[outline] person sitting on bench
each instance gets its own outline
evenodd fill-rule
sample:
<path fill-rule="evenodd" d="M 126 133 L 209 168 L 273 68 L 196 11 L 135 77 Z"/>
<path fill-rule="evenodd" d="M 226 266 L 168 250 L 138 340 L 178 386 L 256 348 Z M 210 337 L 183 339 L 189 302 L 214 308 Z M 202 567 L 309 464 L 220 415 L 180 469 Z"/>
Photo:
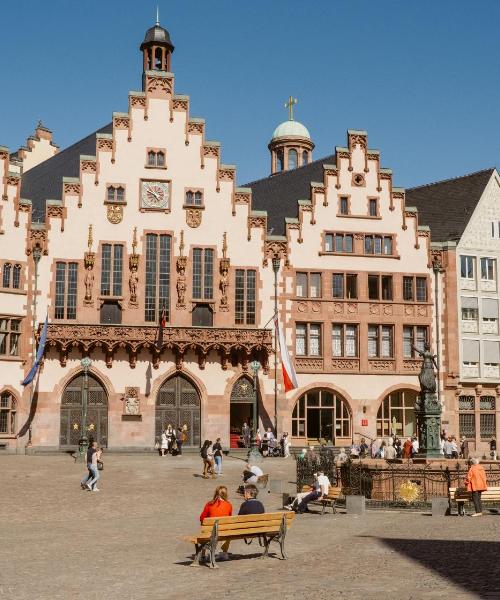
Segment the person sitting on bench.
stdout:
<path fill-rule="evenodd" d="M 263 471 L 258 466 L 254 465 L 247 464 L 243 472 L 243 482 L 244 484 L 248 483 L 253 484 L 257 483 L 258 478 L 263 475 Z"/>
<path fill-rule="evenodd" d="M 313 484 L 313 490 L 303 498 L 298 505 L 297 509 L 297 513 L 301 514 L 308 511 L 308 503 L 312 501 L 317 500 L 328 495 L 330 484 L 328 477 L 324 475 L 323 471 L 319 471 Z"/>
<path fill-rule="evenodd" d="M 207 502 L 200 516 L 200 522 L 202 525 L 205 518 L 217 517 L 232 516 L 232 506 L 228 499 L 228 492 L 227 487 L 222 485 L 216 487 L 213 498 L 212 500 Z M 229 539 L 222 543 L 221 552 L 217 558 L 220 560 L 228 560 Z"/>
<path fill-rule="evenodd" d="M 256 499 L 258 495 L 258 491 L 257 487 L 253 484 L 246 484 L 244 487 L 244 495 L 245 501 L 241 505 L 239 510 L 238 515 L 242 515 L 261 514 L 265 513 L 264 505 L 260 501 Z"/>

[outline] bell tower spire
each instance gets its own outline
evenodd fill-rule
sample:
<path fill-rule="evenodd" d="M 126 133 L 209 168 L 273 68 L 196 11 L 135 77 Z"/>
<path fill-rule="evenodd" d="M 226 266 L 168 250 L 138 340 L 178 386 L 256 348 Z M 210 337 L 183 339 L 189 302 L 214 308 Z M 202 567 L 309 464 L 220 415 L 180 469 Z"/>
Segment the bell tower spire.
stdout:
<path fill-rule="evenodd" d="M 146 71 L 157 70 L 171 72 L 171 58 L 174 48 L 168 31 L 160 25 L 159 18 L 159 8 L 157 5 L 156 14 L 156 22 L 154 26 L 148 29 L 139 50 L 143 53 L 143 88 L 144 90 L 145 77 Z"/>

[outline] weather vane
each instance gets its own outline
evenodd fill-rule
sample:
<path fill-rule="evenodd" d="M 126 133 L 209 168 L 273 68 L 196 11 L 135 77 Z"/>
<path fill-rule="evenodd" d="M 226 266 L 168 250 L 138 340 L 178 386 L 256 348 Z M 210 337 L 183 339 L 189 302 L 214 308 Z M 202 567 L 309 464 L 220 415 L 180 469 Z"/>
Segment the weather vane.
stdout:
<path fill-rule="evenodd" d="M 297 104 L 298 103 L 297 99 L 290 96 L 285 104 L 285 108 L 288 108 L 289 114 L 289 120 L 292 121 L 294 120 L 293 113 L 293 106 Z"/>

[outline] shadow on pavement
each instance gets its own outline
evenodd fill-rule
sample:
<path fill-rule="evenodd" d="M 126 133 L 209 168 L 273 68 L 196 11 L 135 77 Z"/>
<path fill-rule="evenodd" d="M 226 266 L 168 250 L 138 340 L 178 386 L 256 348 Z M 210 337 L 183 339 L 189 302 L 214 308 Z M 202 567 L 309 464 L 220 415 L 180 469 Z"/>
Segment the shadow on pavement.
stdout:
<path fill-rule="evenodd" d="M 476 594 L 481 598 L 500 598 L 500 542 L 484 541 L 440 540 L 405 539 L 376 538 L 401 556 L 405 556 L 436 572 L 450 581 L 468 591 Z"/>

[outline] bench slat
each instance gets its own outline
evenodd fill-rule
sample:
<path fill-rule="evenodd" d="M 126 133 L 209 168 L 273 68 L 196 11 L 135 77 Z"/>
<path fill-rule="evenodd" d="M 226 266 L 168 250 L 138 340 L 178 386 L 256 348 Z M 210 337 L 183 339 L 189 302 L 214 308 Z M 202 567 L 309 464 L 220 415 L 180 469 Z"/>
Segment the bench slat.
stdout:
<path fill-rule="evenodd" d="M 242 529 L 226 531 L 220 531 L 219 529 L 218 538 L 219 540 L 223 539 L 244 538 L 257 536 L 263 534 L 278 534 L 281 528 L 277 527 L 268 527 L 262 526 L 262 527 L 246 529 Z M 208 532 L 197 535 L 195 539 L 202 540 L 206 540 L 210 539 L 211 532 Z"/>
<path fill-rule="evenodd" d="M 219 526 L 224 523 L 246 522 L 260 520 L 264 521 L 281 520 L 284 514 L 287 520 L 293 520 L 295 513 L 291 512 L 276 512 L 274 513 L 267 513 L 255 515 L 243 515 L 239 516 L 237 515 L 229 517 L 213 517 L 205 518 L 202 525 L 213 525 L 217 519 L 219 522 Z"/>
<path fill-rule="evenodd" d="M 232 523 L 219 523 L 218 530 L 219 528 L 219 533 L 225 531 L 234 531 L 240 529 L 252 529 L 262 527 L 270 527 L 279 529 L 281 525 L 281 520 L 274 520 L 272 521 L 256 521 L 252 522 Z M 211 532 L 213 525 L 207 525 L 203 524 L 201 528 L 201 532 Z"/>

